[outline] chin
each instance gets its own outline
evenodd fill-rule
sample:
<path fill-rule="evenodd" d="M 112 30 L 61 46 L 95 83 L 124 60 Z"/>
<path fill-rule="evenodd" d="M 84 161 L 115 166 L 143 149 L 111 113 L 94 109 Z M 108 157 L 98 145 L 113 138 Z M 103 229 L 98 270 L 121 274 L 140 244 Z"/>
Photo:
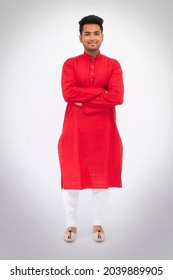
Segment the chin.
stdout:
<path fill-rule="evenodd" d="M 100 49 L 96 48 L 90 48 L 87 50 L 92 51 L 98 51 Z"/>

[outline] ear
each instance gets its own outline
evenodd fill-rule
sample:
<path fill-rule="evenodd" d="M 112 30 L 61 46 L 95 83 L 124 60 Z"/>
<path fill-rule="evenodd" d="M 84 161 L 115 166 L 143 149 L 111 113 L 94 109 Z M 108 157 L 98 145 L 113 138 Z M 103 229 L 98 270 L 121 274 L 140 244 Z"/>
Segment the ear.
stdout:
<path fill-rule="evenodd" d="M 82 44 L 82 37 L 83 36 L 79 35 L 79 40 Z"/>

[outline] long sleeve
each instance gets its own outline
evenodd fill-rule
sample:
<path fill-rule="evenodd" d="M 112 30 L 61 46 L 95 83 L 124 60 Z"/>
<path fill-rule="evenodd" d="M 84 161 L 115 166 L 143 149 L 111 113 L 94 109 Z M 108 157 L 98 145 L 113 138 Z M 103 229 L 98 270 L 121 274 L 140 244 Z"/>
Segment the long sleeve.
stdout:
<path fill-rule="evenodd" d="M 86 87 L 79 87 L 76 80 L 75 73 L 74 60 L 69 59 L 64 63 L 62 71 L 62 88 L 63 96 L 66 102 L 72 103 L 79 102 L 87 102 L 100 95 L 104 93 L 106 91 L 102 88 Z"/>
<path fill-rule="evenodd" d="M 107 92 L 105 90 L 103 94 L 102 94 L 88 102 L 83 103 L 83 107 L 84 111 L 88 114 L 94 113 L 111 108 L 111 107 L 122 104 L 123 103 L 124 91 L 124 87 L 122 70 L 120 65 L 117 60 L 113 60 L 112 72 L 108 83 L 108 87 Z"/>

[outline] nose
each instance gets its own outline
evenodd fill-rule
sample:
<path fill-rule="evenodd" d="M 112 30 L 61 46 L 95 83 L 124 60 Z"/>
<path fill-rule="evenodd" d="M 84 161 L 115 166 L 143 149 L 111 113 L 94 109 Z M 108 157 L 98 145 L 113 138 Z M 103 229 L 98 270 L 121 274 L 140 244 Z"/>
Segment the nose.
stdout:
<path fill-rule="evenodd" d="M 91 43 L 93 41 L 95 41 L 95 35 L 93 34 L 90 35 L 90 39 Z"/>

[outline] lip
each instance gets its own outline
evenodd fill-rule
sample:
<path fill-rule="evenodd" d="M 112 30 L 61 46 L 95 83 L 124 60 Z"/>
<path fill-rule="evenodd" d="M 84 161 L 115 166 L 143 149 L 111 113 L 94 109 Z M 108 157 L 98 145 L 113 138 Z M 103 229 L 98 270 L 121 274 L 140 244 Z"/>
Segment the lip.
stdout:
<path fill-rule="evenodd" d="M 92 46 L 95 46 L 97 44 L 95 43 L 88 43 Z"/>

